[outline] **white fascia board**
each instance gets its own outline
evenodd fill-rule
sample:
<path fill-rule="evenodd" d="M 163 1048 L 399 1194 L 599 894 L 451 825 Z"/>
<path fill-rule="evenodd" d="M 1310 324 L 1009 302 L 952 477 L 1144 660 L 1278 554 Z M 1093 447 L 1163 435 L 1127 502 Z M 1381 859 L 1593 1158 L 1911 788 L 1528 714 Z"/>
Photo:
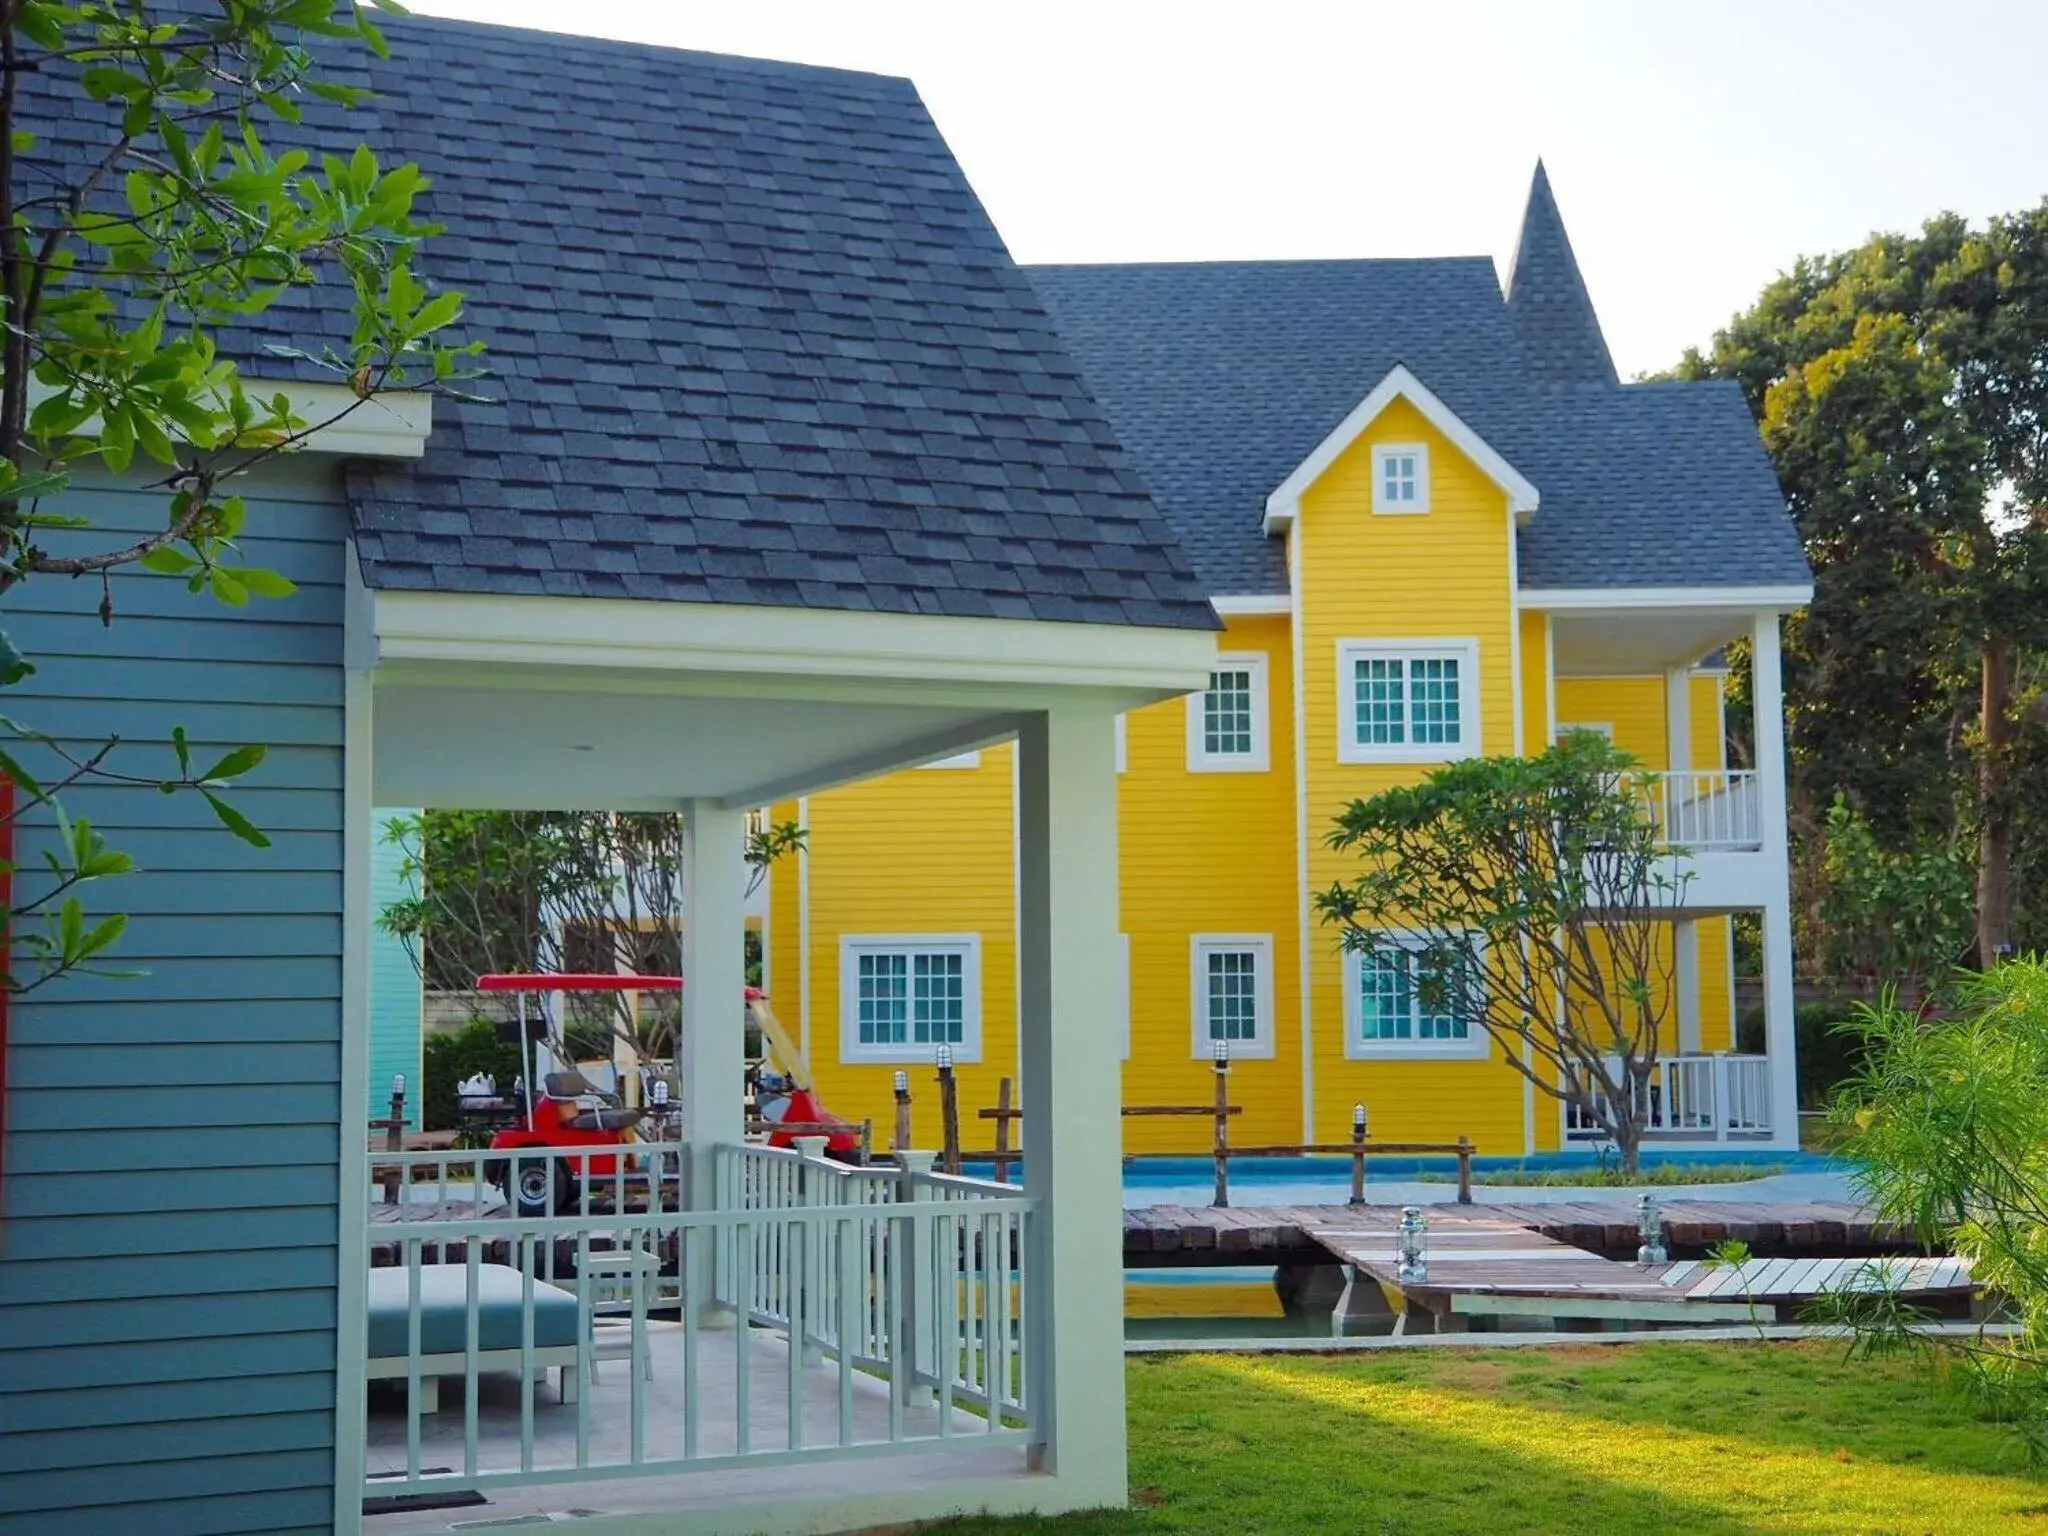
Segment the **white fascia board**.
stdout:
<path fill-rule="evenodd" d="M 282 381 L 243 376 L 244 391 L 256 399 L 267 400 L 280 393 L 288 398 L 292 414 L 315 428 L 288 451 L 360 458 L 419 458 L 424 454 L 432 423 L 432 396 L 422 391 L 385 390 L 364 401 L 347 385 Z M 79 437 L 97 437 L 102 427 L 96 414 L 75 429 Z M 50 387 L 31 382 L 31 406 L 54 392 Z M 183 436 L 171 427 L 172 436 L 182 441 Z"/>
<path fill-rule="evenodd" d="M 1210 597 L 1211 605 L 1220 617 L 1286 616 L 1293 612 L 1293 600 L 1290 594 L 1267 595 L 1226 595 Z"/>
<path fill-rule="evenodd" d="M 1403 365 L 1398 365 L 1340 422 L 1267 498 L 1263 531 L 1270 536 L 1288 530 L 1298 513 L 1301 497 L 1366 430 L 1396 398 L 1404 398 L 1508 495 L 1511 510 L 1518 515 L 1535 512 L 1540 500 L 1539 490 Z"/>
<path fill-rule="evenodd" d="M 912 615 L 688 602 L 378 590 L 370 593 L 379 663 L 426 663 L 693 674 L 1114 690 L 1146 700 L 1205 690 L 1217 650 L 1214 631 L 1118 625 Z"/>
<path fill-rule="evenodd" d="M 1811 583 L 1763 586 L 1629 587 L 1520 590 L 1516 595 L 1517 607 L 1552 612 L 1639 610 L 1726 610 L 1791 612 L 1807 605 L 1813 596 Z"/>

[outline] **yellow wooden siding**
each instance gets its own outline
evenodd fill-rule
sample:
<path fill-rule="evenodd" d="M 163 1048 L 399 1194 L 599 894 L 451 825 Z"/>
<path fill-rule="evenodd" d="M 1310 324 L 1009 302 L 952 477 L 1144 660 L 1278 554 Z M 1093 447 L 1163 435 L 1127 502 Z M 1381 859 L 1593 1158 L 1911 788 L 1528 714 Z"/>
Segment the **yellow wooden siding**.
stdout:
<path fill-rule="evenodd" d="M 1519 616 L 1521 660 L 1522 752 L 1528 755 L 1540 754 L 1552 740 L 1553 724 L 1549 716 L 1549 631 L 1547 614 L 1526 611 Z"/>
<path fill-rule="evenodd" d="M 1699 925 L 1701 1045 L 1708 1052 L 1734 1049 L 1732 921 L 1724 916 L 1702 920 Z M 1727 767 L 1724 709 L 1725 673 L 1694 674 L 1689 695 L 1693 760 L 1695 769 L 1718 769 Z"/>
<path fill-rule="evenodd" d="M 1304 495 L 1295 529 L 1301 585 L 1297 598 L 1304 662 L 1306 796 L 1311 890 L 1355 873 L 1355 858 L 1328 850 L 1321 840 L 1349 801 L 1422 776 L 1427 766 L 1339 763 L 1338 644 L 1345 639 L 1470 639 L 1478 644 L 1480 752 L 1509 753 L 1515 744 L 1508 498 L 1406 401 L 1395 401 Z M 1311 933 L 1316 1135 L 1335 1138 L 1346 1133 L 1354 1101 L 1368 1104 L 1375 1137 L 1445 1139 L 1468 1133 L 1485 1153 L 1519 1153 L 1525 1144 L 1521 1079 L 1491 1051 L 1485 1060 L 1348 1060 L 1344 1047 L 1344 971 L 1336 931 L 1316 923 Z M 1376 442 L 1426 443 L 1430 460 L 1430 512 L 1419 515 L 1375 515 L 1371 507 L 1371 446 Z"/>
<path fill-rule="evenodd" d="M 1011 747 L 983 750 L 977 767 L 916 769 L 815 796 L 808 801 L 809 999 L 784 984 L 799 975 L 796 905 L 797 866 L 792 859 L 777 867 L 773 933 L 776 1003 L 788 1028 L 809 1037 L 808 1055 L 824 1106 L 847 1119 L 874 1118 L 877 1144 L 886 1147 L 893 1125 L 892 1065 L 841 1061 L 840 943 L 846 935 L 976 934 L 980 941 L 981 1059 L 958 1066 L 964 1141 L 977 1144 L 992 1133 L 972 1112 L 995 1103 L 998 1078 L 1017 1075 Z M 915 1142 L 924 1147 L 939 1146 L 939 1118 L 933 1065 L 904 1063 L 912 1078 Z"/>
<path fill-rule="evenodd" d="M 1202 1104 L 1213 1101 L 1213 1066 L 1195 1051 L 1191 938 L 1196 934 L 1270 935 L 1273 960 L 1274 1053 L 1270 1059 L 1237 1059 L 1231 1068 L 1231 1101 L 1244 1107 L 1231 1132 L 1242 1145 L 1293 1142 L 1300 1130 L 1300 1029 L 1291 648 L 1287 618 L 1234 618 L 1219 639 L 1220 654 L 1257 653 L 1266 656 L 1270 765 L 1265 772 L 1190 772 L 1187 765 L 1188 703 L 1179 699 L 1131 713 L 1126 722 L 1126 769 L 1119 786 L 1119 843 L 1122 925 L 1131 949 L 1132 1053 L 1123 1077 L 1126 1104 Z M 1129 1152 L 1191 1151 L 1210 1144 L 1209 1122 L 1142 1118 L 1125 1121 L 1124 1145 Z"/>

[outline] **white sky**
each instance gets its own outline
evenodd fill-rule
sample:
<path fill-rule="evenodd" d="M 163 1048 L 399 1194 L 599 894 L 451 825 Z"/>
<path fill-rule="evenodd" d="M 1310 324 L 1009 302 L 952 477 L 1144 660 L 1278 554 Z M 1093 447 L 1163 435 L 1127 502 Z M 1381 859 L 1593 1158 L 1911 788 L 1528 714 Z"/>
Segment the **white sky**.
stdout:
<path fill-rule="evenodd" d="M 1072 0 L 576 0 L 411 0 L 416 11 L 910 76 L 1015 255 L 1022 262 L 1492 253 L 1505 271 L 1533 160 L 1542 156 L 1623 375 L 1669 366 L 1687 343 L 1700 343 L 1794 257 L 1854 244 L 1871 230 L 1909 228 L 1944 207 L 1980 218 L 2048 195 L 2048 5 L 2035 0 L 1632 0 L 1469 0 L 1432 4 Z"/>

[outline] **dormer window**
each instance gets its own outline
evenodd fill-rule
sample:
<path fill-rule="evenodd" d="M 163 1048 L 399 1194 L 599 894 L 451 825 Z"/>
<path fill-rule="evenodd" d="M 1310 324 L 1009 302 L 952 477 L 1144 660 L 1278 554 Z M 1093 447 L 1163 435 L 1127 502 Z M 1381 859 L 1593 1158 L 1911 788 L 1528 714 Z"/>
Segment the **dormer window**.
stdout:
<path fill-rule="evenodd" d="M 1374 474 L 1373 509 L 1376 514 L 1404 514 L 1423 513 L 1429 511 L 1429 467 L 1427 446 L 1422 444 L 1375 444 L 1372 451 Z"/>

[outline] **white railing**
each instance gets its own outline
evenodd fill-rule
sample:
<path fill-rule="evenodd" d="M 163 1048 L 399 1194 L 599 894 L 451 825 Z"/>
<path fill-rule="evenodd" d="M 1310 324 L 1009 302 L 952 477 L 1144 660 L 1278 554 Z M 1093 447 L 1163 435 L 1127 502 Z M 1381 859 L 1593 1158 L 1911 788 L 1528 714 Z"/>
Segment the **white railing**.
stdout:
<path fill-rule="evenodd" d="M 1653 1067 L 1644 1114 L 1644 1130 L 1651 1135 L 1713 1140 L 1769 1134 L 1772 1128 L 1768 1057 L 1717 1053 L 1660 1057 Z M 1566 1104 L 1566 1132 L 1571 1137 L 1585 1139 L 1603 1135 L 1602 1129 L 1573 1105 Z M 1608 1071 L 1619 1071 L 1618 1060 L 1609 1058 Z"/>
<path fill-rule="evenodd" d="M 819 1360 L 851 1359 L 860 1369 L 884 1371 L 937 1398 L 943 1422 L 959 1404 L 991 1419 L 1026 1422 L 1023 1291 L 1029 1208 L 1013 1186 L 895 1166 L 854 1167 L 791 1149 L 724 1145 L 715 1152 L 720 1208 L 767 1211 L 826 1207 L 867 1212 L 842 1237 L 837 1252 L 806 1247 L 804 1236 L 770 1223 L 752 1231 L 750 1254 L 737 1245 L 720 1260 L 718 1301 L 796 1339 Z M 897 1273 L 893 1304 L 860 1275 Z M 938 1207 L 904 1220 L 905 1207 Z"/>
<path fill-rule="evenodd" d="M 1035 1434 L 1022 1307 L 1034 1206 L 1014 1189 L 884 1169 L 848 1169 L 781 1149 L 715 1148 L 716 1209 L 683 1210 L 687 1148 L 638 1142 L 623 1149 L 371 1154 L 369 1372 L 373 1387 L 403 1385 L 403 1405 L 381 1387 L 370 1405 L 365 1497 L 662 1474 L 701 1468 L 890 1454 L 950 1441 L 1027 1446 Z M 559 1203 L 547 1214 L 519 1213 L 521 1181 Z"/>
<path fill-rule="evenodd" d="M 1643 776 L 1639 781 L 1648 797 L 1650 813 L 1667 845 L 1703 852 L 1756 850 L 1762 847 L 1761 799 L 1757 773 L 1752 770 L 1704 770 Z"/>

